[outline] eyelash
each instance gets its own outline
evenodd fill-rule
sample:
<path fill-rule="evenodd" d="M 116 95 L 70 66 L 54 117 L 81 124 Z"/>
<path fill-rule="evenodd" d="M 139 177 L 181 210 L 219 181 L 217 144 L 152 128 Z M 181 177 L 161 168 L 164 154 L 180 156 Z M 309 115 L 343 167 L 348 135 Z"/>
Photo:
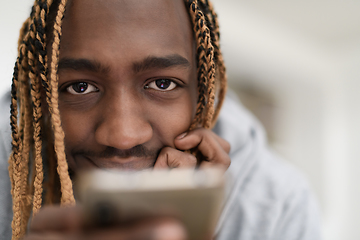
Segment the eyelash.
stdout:
<path fill-rule="evenodd" d="M 171 90 L 175 89 L 180 86 L 178 83 L 173 80 L 164 78 L 161 78 L 153 80 L 144 86 L 144 89 L 152 89 L 156 91 L 165 92 L 171 91 Z M 94 85 L 84 81 L 85 82 L 78 82 L 72 83 L 63 88 L 64 90 L 65 91 L 71 94 L 76 95 L 85 95 L 90 93 L 99 91 L 99 89 L 95 86 Z M 78 84 L 83 86 L 77 86 L 79 91 L 83 91 L 84 92 L 79 92 L 74 89 L 74 87 Z M 160 86 L 166 87 L 165 89 L 161 89 Z M 156 82 L 159 81 L 161 82 Z"/>
<path fill-rule="evenodd" d="M 67 86 L 66 86 L 64 90 L 71 94 L 76 95 L 83 95 L 88 94 L 92 92 L 96 92 L 100 90 L 92 84 L 85 82 L 76 82 L 71 84 Z M 78 92 L 73 88 L 77 85 L 75 84 L 82 84 L 82 86 L 78 86 L 80 91 L 83 89 L 83 92 Z M 90 92 L 87 91 L 89 90 Z"/>
<path fill-rule="evenodd" d="M 174 81 L 170 79 L 162 78 L 159 79 L 156 79 L 150 82 L 143 87 L 146 89 L 152 89 L 158 91 L 165 92 L 170 91 L 178 87 L 180 85 Z M 161 85 L 163 87 L 167 87 L 164 89 L 160 89 Z M 156 82 L 159 81 L 161 82 Z"/>

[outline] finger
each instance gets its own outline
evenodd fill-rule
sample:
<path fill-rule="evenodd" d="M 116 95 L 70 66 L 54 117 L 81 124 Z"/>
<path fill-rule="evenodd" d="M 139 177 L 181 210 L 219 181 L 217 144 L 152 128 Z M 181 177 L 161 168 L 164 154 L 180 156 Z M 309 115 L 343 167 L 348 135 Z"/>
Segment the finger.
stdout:
<path fill-rule="evenodd" d="M 155 163 L 154 168 L 155 169 L 179 168 L 193 168 L 197 165 L 197 161 L 196 157 L 189 153 L 186 153 L 170 147 L 166 147 L 161 150 L 161 151 Z"/>
<path fill-rule="evenodd" d="M 81 209 L 79 206 L 73 207 L 48 206 L 41 209 L 38 214 L 34 217 L 31 223 L 29 231 L 31 232 L 58 231 L 76 231 L 80 229 L 82 224 L 81 213 Z"/>
<path fill-rule="evenodd" d="M 203 128 L 200 128 L 190 132 L 185 136 L 183 138 L 179 138 L 175 139 L 175 146 L 179 149 L 183 150 L 187 150 L 196 147 L 205 158 L 200 160 L 202 160 L 221 165 L 228 169 L 230 162 L 230 158 L 228 154 L 230 150 L 230 145 L 228 142 L 221 138 L 211 131 Z"/>
<path fill-rule="evenodd" d="M 167 218 L 161 217 L 163 218 L 156 218 L 144 219 L 130 225 L 124 226 L 119 226 L 115 228 L 99 230 L 88 232 L 84 239 L 91 240 L 96 240 L 100 239 L 105 240 L 120 240 L 124 239 L 129 240 L 185 240 L 187 236 L 186 230 L 180 222 L 172 218 L 166 217 Z"/>
<path fill-rule="evenodd" d="M 150 219 L 139 221 L 130 226 L 118 226 L 113 228 L 103 229 L 89 229 L 85 232 L 71 233 L 57 233 L 49 232 L 33 233 L 24 237 L 23 240 L 100 240 L 98 239 L 105 240 L 187 240 L 187 231 L 181 223 L 175 219 L 171 218 L 156 218 L 154 219 Z"/>
<path fill-rule="evenodd" d="M 90 230 L 84 233 L 84 236 L 82 236 L 82 239 L 91 240 L 100 240 L 98 239 L 105 240 L 128 240 L 132 239 L 130 233 L 130 229 L 126 229 L 122 227 L 116 227 L 118 228 L 114 228 Z M 146 239 L 144 238 L 138 238 L 141 239 Z"/>
<path fill-rule="evenodd" d="M 226 163 L 226 165 L 213 162 L 205 161 L 201 161 L 199 165 L 199 169 L 204 170 L 204 169 L 213 168 L 218 168 L 223 169 L 224 173 L 226 171 L 229 166 Z"/>
<path fill-rule="evenodd" d="M 178 221 L 174 219 L 163 219 L 156 224 L 158 224 L 152 233 L 153 239 L 160 240 L 186 240 L 187 238 L 187 232 L 184 226 Z"/>
<path fill-rule="evenodd" d="M 213 143 L 215 146 L 217 142 L 225 152 L 228 153 L 230 152 L 230 145 L 227 141 L 208 129 L 200 128 L 198 128 L 194 130 L 180 135 L 175 139 L 175 145 L 178 149 L 183 150 L 188 150 L 197 147 L 203 140 L 211 142 L 214 140 Z"/>
<path fill-rule="evenodd" d="M 81 239 L 78 235 L 70 234 L 72 235 L 67 234 L 53 233 L 34 233 L 36 234 L 31 234 L 24 237 L 23 240 L 81 240 Z"/>

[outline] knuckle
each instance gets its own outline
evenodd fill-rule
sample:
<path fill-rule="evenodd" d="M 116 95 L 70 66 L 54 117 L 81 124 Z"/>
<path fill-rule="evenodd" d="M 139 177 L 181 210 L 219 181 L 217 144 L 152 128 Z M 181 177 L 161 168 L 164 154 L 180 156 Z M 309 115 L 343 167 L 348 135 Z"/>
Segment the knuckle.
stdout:
<path fill-rule="evenodd" d="M 169 167 L 173 168 L 177 168 L 181 166 L 181 161 L 179 161 L 179 159 L 174 157 L 173 158 L 169 158 L 168 161 Z"/>
<path fill-rule="evenodd" d="M 194 155 L 190 154 L 187 154 L 187 161 L 192 164 L 195 165 L 197 163 L 197 159 Z"/>
<path fill-rule="evenodd" d="M 170 152 L 172 148 L 168 147 L 163 147 L 165 148 L 162 148 L 159 154 L 159 157 L 161 155 L 165 155 L 169 153 Z"/>
<path fill-rule="evenodd" d="M 231 159 L 229 155 L 228 154 L 224 162 L 226 167 L 226 168 L 230 167 L 231 163 Z"/>
<path fill-rule="evenodd" d="M 208 132 L 212 132 L 211 131 L 202 127 L 200 127 L 195 129 L 192 131 L 193 136 L 194 135 L 196 135 L 200 137 L 201 138 L 202 138 L 208 134 Z"/>
<path fill-rule="evenodd" d="M 227 153 L 223 152 L 218 154 L 217 153 L 216 160 L 215 159 L 214 164 L 219 164 L 225 167 L 226 167 L 226 169 L 230 166 L 231 162 L 231 158 L 230 157 Z"/>
<path fill-rule="evenodd" d="M 179 167 L 191 167 L 196 166 L 197 161 L 196 157 L 189 153 L 183 153 L 177 157 L 177 162 Z"/>
<path fill-rule="evenodd" d="M 162 149 L 161 150 L 159 154 L 158 153 L 157 161 L 163 161 L 168 159 L 169 157 L 170 154 L 171 156 L 171 149 L 167 147 L 166 147 Z"/>
<path fill-rule="evenodd" d="M 225 140 L 224 141 L 224 149 L 228 154 L 230 152 L 231 146 L 229 142 Z"/>
<path fill-rule="evenodd" d="M 216 164 L 217 164 L 225 168 L 226 169 L 228 169 L 230 167 L 231 163 L 231 159 L 229 155 L 227 154 L 223 154 L 219 160 Z"/>

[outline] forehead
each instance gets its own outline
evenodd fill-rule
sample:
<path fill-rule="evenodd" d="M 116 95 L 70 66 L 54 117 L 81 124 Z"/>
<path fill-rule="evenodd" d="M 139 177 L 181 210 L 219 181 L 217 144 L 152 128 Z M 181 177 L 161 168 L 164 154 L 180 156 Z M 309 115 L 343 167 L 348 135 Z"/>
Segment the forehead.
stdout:
<path fill-rule="evenodd" d="M 193 37 L 190 20 L 183 0 L 75 0 L 71 0 L 67 6 L 63 23 L 63 32 L 60 55 L 64 56 L 77 54 L 78 57 L 91 57 L 86 55 L 90 54 L 99 55 L 105 55 L 108 57 L 130 58 L 135 55 L 148 54 L 169 54 L 178 53 L 182 55 L 188 55 L 193 43 Z"/>

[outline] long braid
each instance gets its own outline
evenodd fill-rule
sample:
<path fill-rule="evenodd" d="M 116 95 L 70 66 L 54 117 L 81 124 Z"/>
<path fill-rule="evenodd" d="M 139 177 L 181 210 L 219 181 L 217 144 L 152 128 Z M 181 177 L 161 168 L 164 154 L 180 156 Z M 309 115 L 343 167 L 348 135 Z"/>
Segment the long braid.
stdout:
<path fill-rule="evenodd" d="M 36 78 L 36 60 L 34 56 L 35 55 L 34 42 L 34 38 L 36 30 L 34 26 L 34 19 L 38 18 L 39 12 L 37 10 L 37 6 L 35 1 L 29 21 L 29 26 L 27 30 L 27 33 L 24 39 L 27 48 L 26 61 L 27 65 L 25 70 L 23 71 L 28 73 L 22 81 L 21 80 L 22 84 L 20 90 L 23 101 L 22 108 L 25 109 L 25 113 L 23 133 L 24 133 L 23 140 L 22 158 L 23 163 L 22 178 L 23 185 L 22 196 L 22 232 L 25 233 L 27 225 L 27 223 L 31 213 L 32 199 L 33 194 L 32 191 L 32 181 L 29 182 L 29 164 L 33 165 L 30 161 L 30 164 L 29 161 L 32 156 L 30 156 L 30 149 L 33 145 L 32 140 L 32 128 L 33 130 L 32 121 L 32 107 L 30 95 L 30 88 L 29 83 L 32 79 Z M 20 126 L 22 125 L 20 120 Z M 32 176 L 34 171 L 32 170 Z M 30 177 L 33 179 L 33 176 Z"/>
<path fill-rule="evenodd" d="M 220 36 L 219 25 L 217 15 L 215 11 L 214 10 L 213 5 L 210 1 L 206 0 L 201 0 L 204 6 L 208 6 L 209 14 L 209 19 L 210 17 L 212 23 L 213 31 L 210 31 L 213 43 L 213 45 L 215 49 L 215 55 L 214 55 L 217 66 L 217 67 L 219 74 L 219 84 L 220 84 L 219 88 L 218 97 L 217 96 L 218 101 L 216 107 L 213 117 L 212 123 L 213 125 L 215 124 L 219 114 L 221 108 L 225 98 L 225 96 L 227 89 L 227 80 L 226 69 L 221 51 L 220 44 Z"/>
<path fill-rule="evenodd" d="M 200 124 L 206 128 L 211 128 L 215 123 L 225 96 L 226 90 L 226 79 L 225 68 L 220 50 L 219 35 L 219 30 L 217 17 L 210 2 L 206 0 L 202 0 L 199 2 L 195 0 L 188 0 L 187 4 L 190 10 L 190 15 L 192 20 L 197 46 L 198 72 L 198 80 L 199 96 L 196 114 L 195 118 L 191 126 L 191 130 Z M 215 97 L 216 93 L 215 89 L 216 85 L 216 69 L 219 69 L 219 83 L 220 87 L 217 104 L 215 108 Z"/>
<path fill-rule="evenodd" d="M 47 163 L 47 182 L 44 188 L 46 189 L 45 204 L 51 204 L 58 201 L 54 198 L 60 194 L 54 194 L 55 191 L 60 191 L 55 184 L 59 182 L 59 177 L 56 172 L 57 172 L 57 163 L 56 157 L 54 152 L 54 148 L 51 123 L 49 123 L 50 119 L 46 118 L 43 123 L 44 132 L 47 136 L 43 136 L 47 142 L 47 146 L 45 150 L 46 159 Z M 49 111 L 51 111 L 50 107 L 51 105 L 51 98 L 50 81 L 48 77 L 49 68 L 48 63 L 46 47 L 45 43 L 47 42 L 46 37 L 52 36 L 51 35 L 52 26 L 48 26 L 48 29 L 44 32 L 45 29 L 42 28 L 43 36 L 44 36 L 43 47 L 40 51 L 43 53 L 41 57 L 42 57 L 44 63 L 43 70 L 45 70 L 44 74 L 41 78 L 41 82 L 46 95 L 46 100 L 49 107 Z M 59 4 L 58 0 L 53 1 L 51 0 L 47 0 L 47 14 L 44 15 L 45 19 L 45 23 L 48 20 L 49 16 L 48 16 L 51 5 L 58 6 Z M 47 31 L 49 36 L 45 36 Z"/>
<path fill-rule="evenodd" d="M 214 114 L 215 92 L 215 70 L 214 53 L 214 49 L 212 44 L 210 31 L 209 27 L 207 27 L 205 23 L 206 21 L 205 15 L 203 15 L 199 14 L 201 18 L 200 17 L 201 21 L 204 21 L 203 28 L 204 42 L 205 42 L 206 50 L 204 58 L 205 58 L 207 67 L 207 83 L 208 81 L 207 90 L 207 102 L 205 116 L 203 123 L 204 128 L 210 128 L 212 124 L 212 118 Z"/>
<path fill-rule="evenodd" d="M 22 213 L 26 215 L 27 206 L 28 201 L 26 201 L 26 197 L 28 193 L 29 185 L 27 179 L 29 172 L 28 164 L 29 162 L 29 155 L 30 145 L 31 131 L 29 125 L 31 122 L 30 107 L 28 99 L 29 95 L 29 91 L 26 80 L 28 79 L 25 73 L 27 70 L 28 65 L 21 65 L 22 70 L 19 73 L 19 93 L 20 117 L 19 130 L 20 138 L 22 142 L 21 157 L 21 167 L 19 168 L 20 172 L 21 189 L 20 192 L 21 204 L 20 208 Z M 26 55 L 24 57 L 24 64 L 27 60 Z M 27 222 L 23 221 L 22 226 Z"/>
<path fill-rule="evenodd" d="M 61 127 L 61 123 L 59 110 L 58 105 L 58 77 L 57 73 L 58 65 L 59 54 L 60 38 L 62 29 L 61 28 L 62 20 L 67 0 L 61 0 L 55 20 L 54 28 L 53 33 L 52 54 L 52 58 L 50 72 L 50 79 L 51 99 L 49 109 L 51 114 L 52 124 L 54 132 L 54 145 L 57 158 L 58 162 L 58 173 L 60 178 L 61 186 L 61 203 L 65 205 L 71 205 L 75 203 L 73 192 L 72 183 L 68 171 L 68 165 L 66 160 L 64 142 L 64 132 Z"/>
<path fill-rule="evenodd" d="M 23 63 L 21 67 L 22 70 L 19 73 L 18 80 L 19 78 L 19 87 L 20 119 L 19 128 L 20 138 L 22 141 L 21 157 L 20 178 L 21 184 L 20 195 L 21 203 L 20 207 L 22 215 L 22 221 L 21 225 L 22 227 L 26 226 L 28 213 L 28 207 L 30 202 L 28 200 L 29 186 L 28 182 L 29 170 L 29 159 L 31 132 L 31 113 L 29 101 L 29 90 L 27 82 L 27 78 L 28 66 L 26 63 L 28 59 L 26 54 L 23 59 Z M 25 33 L 25 31 L 29 26 L 27 21 L 27 26 L 23 26 L 21 33 Z M 34 12 L 32 12 L 31 16 L 34 16 Z M 29 35 L 25 36 L 28 40 Z M 27 45 L 27 42 L 24 43 Z"/>
<path fill-rule="evenodd" d="M 12 227 L 13 231 L 12 233 L 13 239 L 18 239 L 22 236 L 21 227 L 22 223 L 21 202 L 21 161 L 22 143 L 20 135 L 20 131 L 18 123 L 18 104 L 21 107 L 19 100 L 20 91 L 19 89 L 20 85 L 19 76 L 23 76 L 23 64 L 26 53 L 26 46 L 23 41 L 19 40 L 21 43 L 18 49 L 19 53 L 17 59 L 15 63 L 11 89 L 10 123 L 12 132 L 12 152 L 9 158 L 9 173 L 12 187 L 11 191 L 13 198 L 13 216 Z M 27 28 L 25 23 L 23 28 Z M 24 36 L 20 36 L 21 38 Z"/>
<path fill-rule="evenodd" d="M 12 84 L 11 99 L 11 113 L 10 122 L 12 130 L 12 152 L 9 159 L 9 174 L 12 185 L 13 205 L 13 220 L 12 224 L 13 232 L 13 239 L 19 239 L 25 234 L 28 220 L 30 215 L 31 207 L 31 203 L 29 182 L 29 166 L 32 123 L 30 98 L 29 95 L 29 86 L 28 82 L 36 79 L 36 61 L 34 57 L 34 34 L 36 30 L 33 23 L 40 13 L 36 11 L 37 5 L 35 1 L 31 15 L 24 23 L 20 32 L 18 53 L 19 53 L 14 69 Z M 20 108 L 20 121 L 18 126 L 18 114 L 17 109 Z"/>
<path fill-rule="evenodd" d="M 30 86 L 31 90 L 30 96 L 31 95 L 30 101 L 32 100 L 33 94 L 33 89 L 32 91 L 34 80 L 35 82 L 38 77 L 38 72 L 36 68 L 37 64 L 36 53 L 35 43 L 36 31 L 36 20 L 39 16 L 40 13 L 38 4 L 39 3 L 35 2 L 33 8 L 35 15 L 32 19 L 30 26 L 29 33 L 30 37 L 28 41 L 28 60 L 29 70 L 28 72 L 29 76 L 29 80 L 31 87 Z M 32 172 L 32 176 L 30 184 L 31 186 L 31 192 L 35 191 L 34 190 L 33 182 L 34 180 L 34 174 L 35 174 L 33 170 Z M 33 108 L 35 107 L 33 103 L 32 104 L 32 114 L 35 109 Z M 28 211 L 31 211 L 31 207 L 30 210 Z M 34 119 L 34 114 L 33 117 Z M 34 170 L 34 166 L 33 169 Z"/>
<path fill-rule="evenodd" d="M 13 198 L 13 210 L 12 233 L 13 239 L 19 239 L 21 232 L 21 202 L 20 177 L 19 163 L 21 159 L 21 154 L 22 144 L 21 140 L 19 136 L 18 117 L 18 110 L 17 112 L 18 104 L 18 87 L 19 83 L 18 79 L 19 73 L 19 64 L 20 66 L 22 61 L 23 55 L 23 45 L 19 51 L 19 56 L 15 64 L 11 90 L 11 113 L 10 122 L 12 130 L 12 152 L 9 159 L 9 171 L 12 188 L 11 191 Z"/>
<path fill-rule="evenodd" d="M 202 31 L 204 27 L 204 22 L 202 18 L 202 14 L 197 6 L 197 2 L 193 0 L 188 2 L 188 6 L 190 9 L 190 15 L 192 19 L 193 25 L 196 41 L 198 61 L 198 90 L 199 94 L 196 114 L 190 129 L 196 128 L 203 120 L 203 112 L 205 108 L 207 99 L 206 89 L 207 87 L 207 67 L 205 58 L 206 52 L 205 54 L 206 49 L 203 34 L 207 34 Z"/>
<path fill-rule="evenodd" d="M 215 97 L 216 93 L 215 90 L 220 83 L 216 83 L 215 68 L 217 62 L 218 64 L 219 46 L 219 36 L 217 20 L 216 13 L 213 12 L 212 5 L 209 1 L 205 0 L 199 0 L 198 4 L 200 8 L 204 15 L 205 22 L 208 29 L 206 29 L 207 34 L 205 42 L 211 41 L 211 45 L 208 49 L 207 54 L 207 60 L 209 68 L 209 72 L 208 76 L 209 80 L 208 91 L 207 95 L 208 99 L 204 122 L 203 123 L 204 128 L 212 128 L 213 124 L 216 120 L 215 107 Z M 216 67 L 219 69 L 219 66 Z M 221 76 L 220 79 L 221 82 Z"/>
<path fill-rule="evenodd" d="M 21 104 L 24 110 L 24 114 L 21 117 L 24 119 L 20 122 L 23 122 L 22 131 L 22 138 L 23 146 L 21 156 L 22 156 L 21 171 L 21 194 L 20 192 L 21 200 L 21 205 L 22 221 L 21 225 L 23 229 L 22 232 L 24 232 L 30 215 L 31 207 L 30 209 L 31 202 L 31 198 L 29 194 L 30 188 L 28 181 L 29 175 L 29 159 L 31 144 L 31 122 L 32 118 L 31 113 L 31 106 L 29 102 L 29 88 L 26 82 L 21 81 L 23 86 L 21 89 Z"/>
<path fill-rule="evenodd" d="M 51 204 L 55 202 L 59 202 L 54 198 L 61 194 L 54 194 L 55 191 L 59 190 L 55 184 L 59 182 L 59 177 L 57 174 L 57 163 L 56 156 L 54 148 L 51 123 L 50 124 L 51 119 L 47 118 L 43 121 L 44 134 L 45 133 L 47 134 L 44 137 L 47 142 L 47 146 L 45 150 L 46 159 L 47 163 L 47 182 L 44 188 L 46 188 L 45 204 Z M 47 51 L 44 51 L 45 55 L 43 57 L 46 67 L 45 78 L 41 78 L 41 82 L 46 95 L 46 100 L 49 106 L 51 106 L 51 101 L 50 80 L 48 79 L 49 73 L 48 75 L 49 69 L 47 55 L 46 56 Z M 57 7 L 59 4 L 59 0 L 51 1 L 53 0 L 47 0 L 48 12 L 49 15 L 50 7 L 52 4 Z M 48 37 L 52 34 L 50 30 L 53 30 L 51 26 L 47 26 L 45 33 L 47 32 L 49 36 Z M 45 21 L 50 20 L 48 15 Z"/>
<path fill-rule="evenodd" d="M 28 158 L 24 160 L 23 155 L 28 156 L 30 145 L 29 141 L 30 137 L 29 128 L 29 121 L 31 118 L 29 114 L 29 108 L 28 101 L 26 99 L 28 95 L 28 88 L 25 87 L 27 79 L 26 72 L 28 71 L 27 58 L 27 53 L 29 34 L 28 30 L 31 19 L 34 15 L 34 11 L 33 10 L 30 16 L 24 23 L 20 31 L 18 54 L 17 60 L 15 64 L 12 83 L 11 98 L 11 113 L 10 122 L 12 130 L 12 148 L 13 150 L 9 158 L 9 172 L 12 188 L 11 192 L 13 197 L 13 219 L 12 223 L 13 233 L 13 238 L 16 239 L 20 238 L 25 232 L 27 220 L 27 207 L 29 202 L 27 198 L 28 186 L 27 182 L 28 170 Z M 20 110 L 20 123 L 18 124 L 18 106 Z M 26 153 L 24 155 L 24 149 Z"/>
<path fill-rule="evenodd" d="M 29 93 L 28 76 L 30 75 L 24 74 L 31 69 L 29 55 L 28 53 L 24 58 L 24 62 L 22 66 L 23 72 L 22 70 L 19 76 L 19 80 L 20 88 L 19 86 L 20 100 L 20 134 L 22 141 L 22 146 L 21 157 L 22 155 L 21 173 L 20 174 L 22 183 L 20 196 L 21 198 L 22 228 L 21 232 L 25 232 L 31 209 L 30 185 L 28 180 L 29 176 L 29 163 L 31 143 L 31 124 L 32 126 L 31 106 L 29 98 Z M 31 34 L 26 36 L 25 43 L 29 50 L 29 42 L 31 38 Z M 36 13 L 31 14 L 32 18 Z"/>
<path fill-rule="evenodd" d="M 38 7 L 39 9 L 39 18 L 35 19 L 34 23 L 36 23 L 37 30 L 36 35 L 35 44 L 38 55 L 38 65 L 39 77 L 32 79 L 31 85 L 33 108 L 33 114 L 34 118 L 33 123 L 34 132 L 33 137 L 34 137 L 35 159 L 35 168 L 34 191 L 33 210 L 33 214 L 37 213 L 41 207 L 42 203 L 43 183 L 44 176 L 43 167 L 42 155 L 41 122 L 42 117 L 41 104 L 41 94 L 40 90 L 41 86 L 41 82 L 45 82 L 47 78 L 46 77 L 46 67 L 47 63 L 46 52 L 46 36 L 45 32 L 46 22 L 46 17 L 48 13 L 49 9 L 49 4 L 45 1 L 39 1 Z"/>

